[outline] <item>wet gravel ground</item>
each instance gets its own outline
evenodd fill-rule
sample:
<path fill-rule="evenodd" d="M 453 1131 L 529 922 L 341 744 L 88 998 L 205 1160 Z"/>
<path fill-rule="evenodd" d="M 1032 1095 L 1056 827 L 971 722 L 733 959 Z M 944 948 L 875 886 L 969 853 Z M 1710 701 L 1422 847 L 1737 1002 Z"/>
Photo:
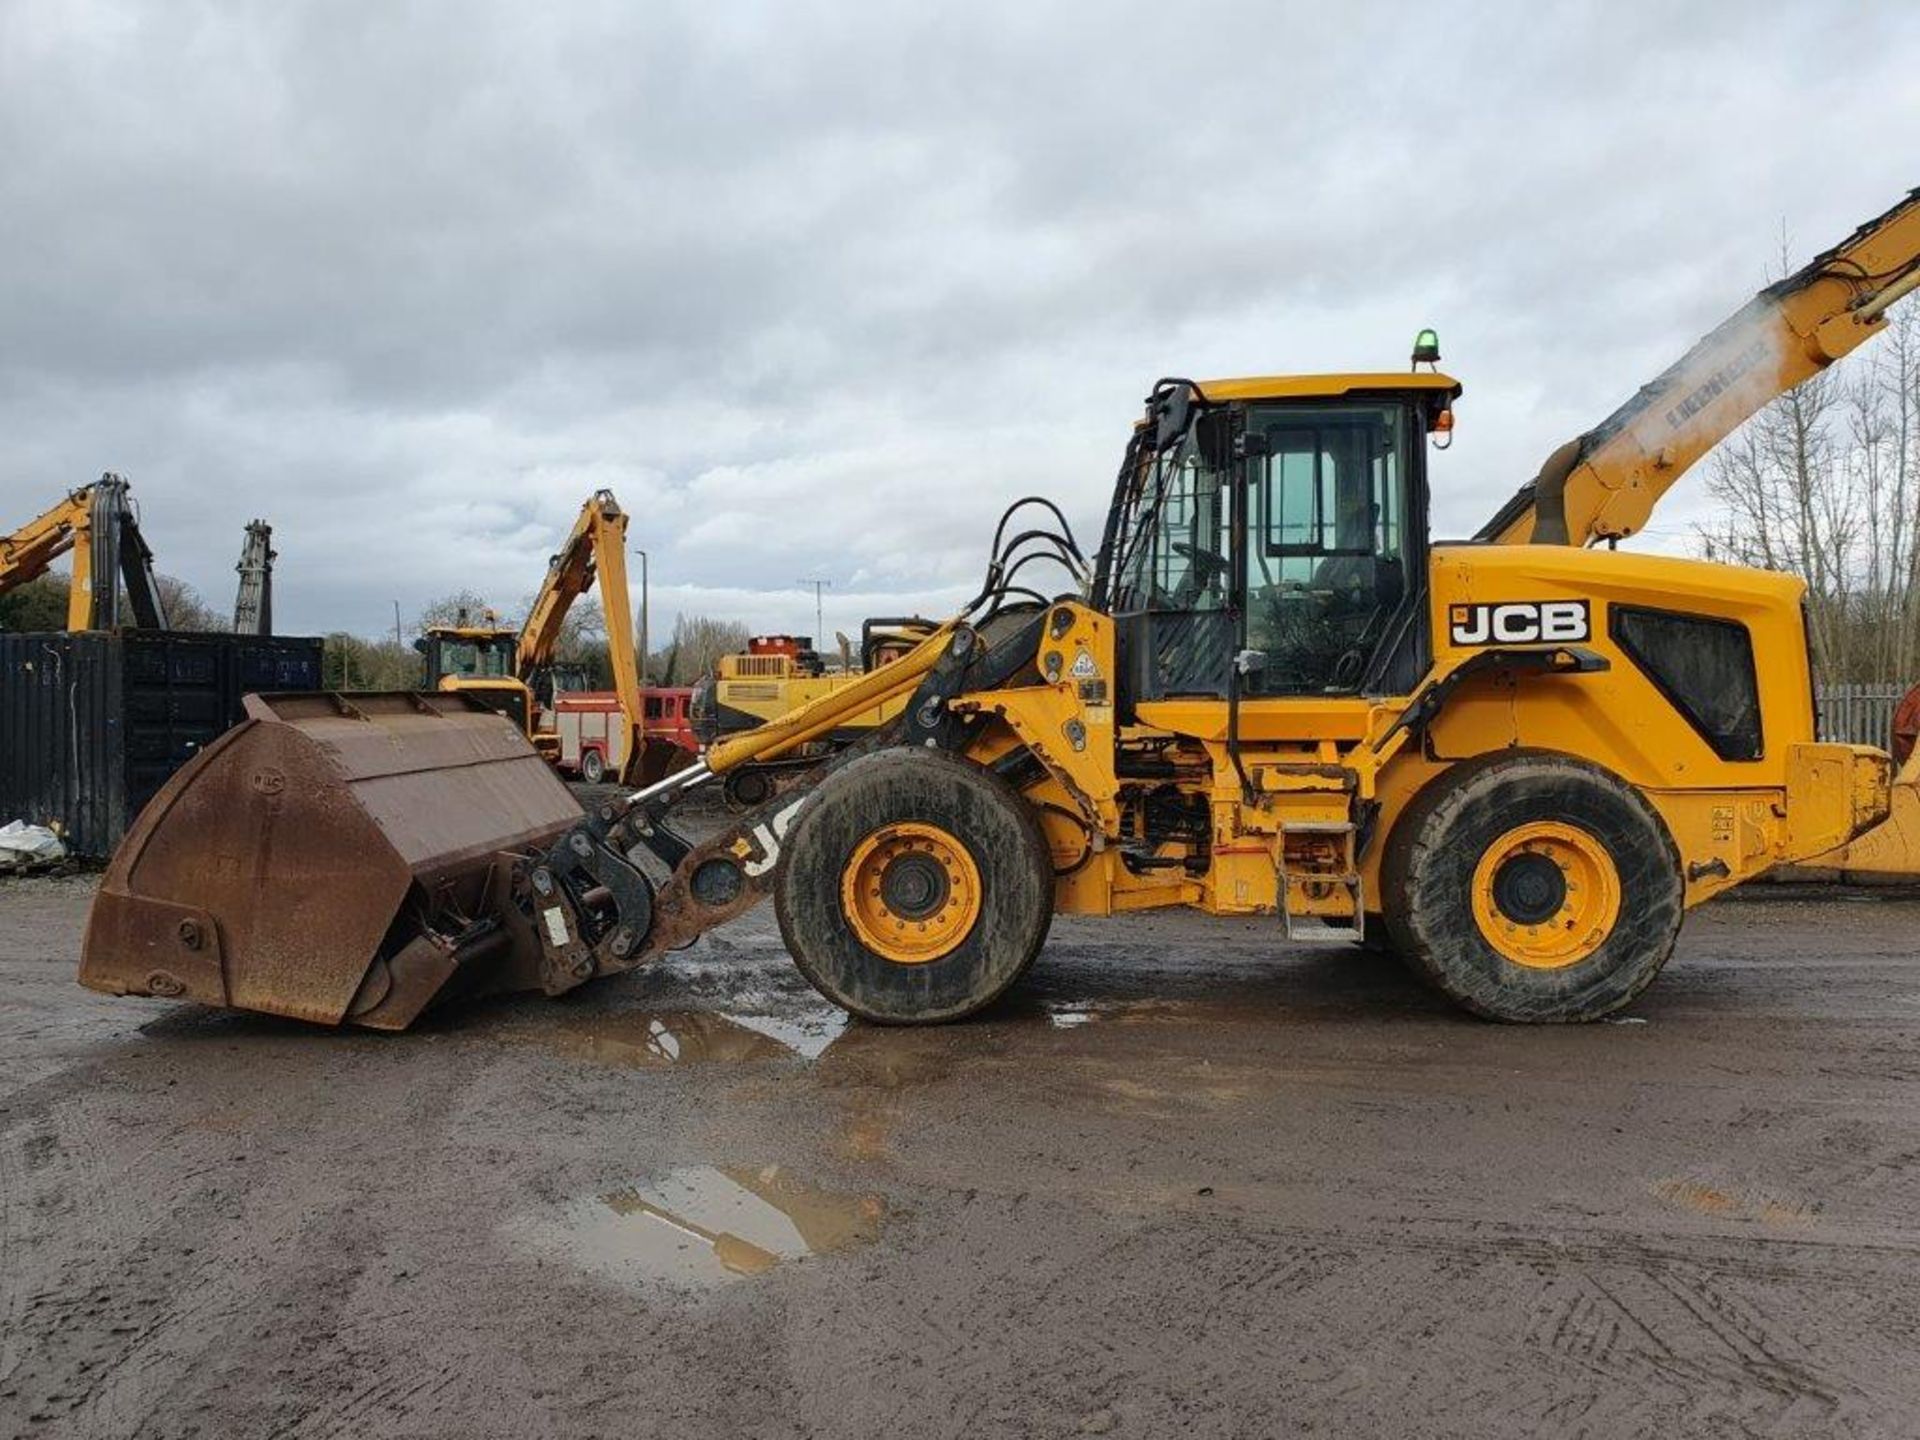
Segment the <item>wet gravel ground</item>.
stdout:
<path fill-rule="evenodd" d="M 0 1436 L 1613 1436 L 1912 1436 L 1920 1418 L 1920 901 L 1796 892 L 1720 902 L 1692 916 L 1673 967 L 1623 1021 L 1575 1029 L 1511 1029 L 1458 1018 L 1387 959 L 1281 942 L 1276 926 L 1175 915 L 1059 925 L 1030 982 L 991 1019 L 927 1032 L 848 1027 L 797 980 L 765 909 L 666 964 L 557 1002 L 528 997 L 455 1011 L 401 1037 L 339 1031 L 82 992 L 72 980 L 90 880 L 0 882 Z"/>

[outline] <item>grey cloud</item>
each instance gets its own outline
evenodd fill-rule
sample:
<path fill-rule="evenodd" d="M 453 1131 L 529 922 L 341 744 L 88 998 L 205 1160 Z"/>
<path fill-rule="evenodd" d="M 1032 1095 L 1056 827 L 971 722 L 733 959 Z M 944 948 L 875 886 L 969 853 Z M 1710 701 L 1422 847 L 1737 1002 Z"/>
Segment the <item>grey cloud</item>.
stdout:
<path fill-rule="evenodd" d="M 283 624 L 375 630 L 434 594 L 468 584 L 510 601 L 528 592 L 586 490 L 610 484 L 627 504 L 666 604 L 710 604 L 764 629 L 792 628 L 799 574 L 835 575 L 828 628 L 856 625 L 860 606 L 964 589 L 1005 499 L 1044 489 L 1093 530 L 1134 404 L 1152 377 L 1399 366 L 1412 329 L 1434 322 L 1467 389 L 1459 443 L 1437 473 L 1440 528 L 1467 530 L 1562 438 L 1600 416 L 1760 282 L 1784 218 L 1804 245 L 1824 244 L 1902 191 L 1920 115 L 1911 7 L 1855 8 L 1844 28 L 1815 5 L 1663 7 L 947 6 L 172 5 L 152 2 L 0 10 L 0 525 L 107 466 L 131 472 L 165 566 L 223 600 L 243 519 L 263 512 L 279 526 Z"/>

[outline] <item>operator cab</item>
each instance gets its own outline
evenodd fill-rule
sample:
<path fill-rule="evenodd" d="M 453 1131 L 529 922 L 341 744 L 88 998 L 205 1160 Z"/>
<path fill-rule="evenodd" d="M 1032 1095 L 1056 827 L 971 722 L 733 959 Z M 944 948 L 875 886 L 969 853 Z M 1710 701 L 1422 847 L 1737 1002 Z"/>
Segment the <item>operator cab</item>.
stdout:
<path fill-rule="evenodd" d="M 1161 382 L 1123 467 L 1097 585 L 1122 634 L 1123 704 L 1179 697 L 1349 696 L 1408 693 L 1428 666 L 1429 646 L 1425 617 L 1427 528 L 1426 437 L 1451 428 L 1450 404 L 1462 388 L 1449 377 L 1432 372 Z"/>
<path fill-rule="evenodd" d="M 518 631 L 458 626 L 432 626 L 414 644 L 424 658 L 425 681 L 428 688 L 438 689 L 445 679 L 474 680 L 507 678 L 514 676 Z"/>
<path fill-rule="evenodd" d="M 413 643 L 423 658 L 425 688 L 437 691 L 461 691 L 485 706 L 509 717 L 523 733 L 532 733 L 532 694 L 516 675 L 519 631 L 493 625 L 472 625 L 463 623 L 430 627 Z"/>

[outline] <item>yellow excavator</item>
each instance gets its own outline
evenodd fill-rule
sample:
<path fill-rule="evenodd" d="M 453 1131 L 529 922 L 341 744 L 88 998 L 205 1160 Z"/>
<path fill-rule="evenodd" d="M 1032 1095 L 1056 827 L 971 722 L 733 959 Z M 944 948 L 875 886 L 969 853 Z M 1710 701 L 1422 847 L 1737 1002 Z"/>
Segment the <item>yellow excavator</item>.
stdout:
<path fill-rule="evenodd" d="M 54 506 L 9 535 L 0 536 L 0 595 L 46 574 L 55 559 L 72 554 L 66 628 L 71 631 L 115 630 L 127 622 L 144 629 L 165 629 L 165 608 L 154 576 L 152 552 L 142 536 L 126 479 L 109 471 L 93 484 L 74 489 Z"/>
<path fill-rule="evenodd" d="M 1408 371 L 1155 383 L 1124 453 L 1100 545 L 1090 560 L 1051 501 L 1021 498 L 1002 517 L 979 594 L 904 657 L 785 717 L 712 746 L 702 762 L 583 815 L 514 729 L 448 695 L 253 696 L 251 718 L 178 775 L 115 856 L 90 913 L 79 978 L 88 986 L 394 1030 L 439 997 L 517 987 L 557 993 L 656 959 L 771 896 L 787 949 L 820 992 L 855 1015 L 893 1024 L 955 1020 L 992 1004 L 1034 961 L 1056 912 L 1109 916 L 1169 906 L 1273 917 L 1279 934 L 1386 941 L 1466 1011 L 1506 1021 L 1591 1021 L 1632 1001 L 1667 962 L 1686 910 L 1782 861 L 1818 854 L 1878 823 L 1889 808 L 1889 758 L 1878 749 L 1818 742 L 1800 582 L 1785 575 L 1583 545 L 1632 531 L 1660 489 L 1772 395 L 1867 340 L 1920 275 L 1920 200 L 1912 196 L 1735 315 L 1605 424 L 1561 452 L 1476 543 L 1433 542 L 1427 531 L 1432 445 L 1451 430 L 1460 384 L 1437 370 L 1438 340 L 1423 331 Z M 738 767 L 790 754 L 861 712 L 904 696 L 899 716 L 704 844 L 676 833 L 675 805 Z M 1055 594 L 1033 588 L 1028 555 L 1068 577 Z"/>
<path fill-rule="evenodd" d="M 853 668 L 852 642 L 842 635 L 842 671 L 831 674 L 809 638 L 786 635 L 752 637 L 747 652 L 720 656 L 713 673 L 694 686 L 690 707 L 691 729 L 704 746 L 750 730 L 858 681 L 859 677 L 907 654 L 937 626 L 920 616 L 869 618 L 862 623 L 858 668 Z M 835 731 L 778 760 L 735 768 L 726 778 L 723 788 L 729 806 L 740 811 L 761 804 L 789 785 L 805 769 L 895 718 L 906 701 L 902 695 L 860 714 L 845 717 Z"/>
<path fill-rule="evenodd" d="M 573 604 L 597 583 L 606 630 L 610 665 L 625 738 L 621 779 L 631 784 L 656 778 L 682 758 L 678 747 L 645 736 L 641 679 L 634 647 L 633 616 L 625 569 L 625 540 L 628 518 L 610 490 L 600 489 L 585 501 L 562 548 L 550 558 L 547 572 L 523 626 L 503 626 L 491 611 L 477 617 L 462 615 L 452 624 L 429 627 L 417 643 L 424 657 L 428 685 L 438 693 L 463 695 L 481 707 L 509 716 L 544 758 L 556 762 L 561 747 L 551 720 L 555 654 L 564 621 Z"/>

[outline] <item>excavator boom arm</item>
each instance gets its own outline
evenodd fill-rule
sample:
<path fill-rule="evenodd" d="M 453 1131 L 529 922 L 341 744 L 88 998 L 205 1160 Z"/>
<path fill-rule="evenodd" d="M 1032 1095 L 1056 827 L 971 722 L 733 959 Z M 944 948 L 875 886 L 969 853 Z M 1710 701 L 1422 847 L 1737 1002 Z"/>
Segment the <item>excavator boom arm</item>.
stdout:
<path fill-rule="evenodd" d="M 515 665 L 521 680 L 530 682 L 533 672 L 552 663 L 563 622 L 575 601 L 598 581 L 616 695 L 627 730 L 626 754 L 629 766 L 638 762 L 643 740 L 643 702 L 639 667 L 634 648 L 633 617 L 625 565 L 625 540 L 627 517 L 610 490 L 597 490 L 584 505 L 562 549 L 550 561 L 549 570 L 520 634 Z"/>
<path fill-rule="evenodd" d="M 66 498 L 20 529 L 0 539 L 0 594 L 36 579 L 61 555 L 72 552 L 67 629 L 75 631 L 118 628 L 120 588 L 123 584 L 136 626 L 165 629 L 166 619 L 154 574 L 152 553 L 141 535 L 125 479 L 108 472 L 98 482 L 70 492 Z"/>
<path fill-rule="evenodd" d="M 1545 543 L 1581 545 L 1629 536 L 1642 528 L 1656 503 L 1693 464 L 1763 406 L 1829 366 L 1883 329 L 1888 306 L 1920 286 L 1920 189 L 1795 273 L 1766 288 L 1593 430 L 1561 446 L 1475 537 L 1502 544 Z"/>
<path fill-rule="evenodd" d="M 44 575 L 54 560 L 72 548 L 87 526 L 90 512 L 91 486 L 72 492 L 51 508 L 10 534 L 0 538 L 0 593 L 4 593 Z"/>

